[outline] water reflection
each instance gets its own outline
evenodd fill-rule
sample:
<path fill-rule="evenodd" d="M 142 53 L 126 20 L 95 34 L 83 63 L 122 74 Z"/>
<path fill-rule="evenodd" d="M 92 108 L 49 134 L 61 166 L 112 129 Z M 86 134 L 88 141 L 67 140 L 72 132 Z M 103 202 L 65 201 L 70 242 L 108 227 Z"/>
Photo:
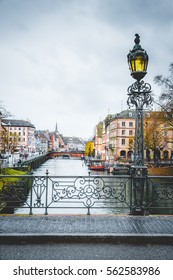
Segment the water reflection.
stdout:
<path fill-rule="evenodd" d="M 88 176 L 88 169 L 87 167 L 82 160 L 76 159 L 67 159 L 55 158 L 47 161 L 37 169 L 34 171 L 34 175 L 38 176 L 47 174 L 46 173 L 46 170 L 48 170 L 50 176 Z"/>

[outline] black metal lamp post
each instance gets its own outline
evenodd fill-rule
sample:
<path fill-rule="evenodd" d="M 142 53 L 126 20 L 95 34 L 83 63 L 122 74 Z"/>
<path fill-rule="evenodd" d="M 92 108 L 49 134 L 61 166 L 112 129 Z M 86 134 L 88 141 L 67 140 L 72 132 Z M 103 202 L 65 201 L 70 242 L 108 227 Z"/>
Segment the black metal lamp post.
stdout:
<path fill-rule="evenodd" d="M 134 156 L 133 165 L 131 166 L 131 170 L 133 186 L 133 192 L 134 196 L 132 209 L 131 210 L 131 214 L 144 215 L 144 190 L 147 173 L 147 168 L 144 162 L 144 125 L 143 110 L 144 106 L 148 106 L 152 104 L 152 98 L 150 94 L 151 92 L 151 88 L 150 84 L 144 82 L 142 79 L 147 73 L 148 60 L 149 60 L 148 56 L 145 50 L 141 48 L 140 41 L 140 36 L 137 34 L 135 34 L 136 37 L 134 41 L 135 45 L 132 51 L 127 55 L 129 67 L 131 72 L 132 77 L 137 81 L 131 85 L 128 89 L 128 98 L 127 103 L 129 108 L 135 106 L 136 110 L 135 138 L 134 152 Z"/>

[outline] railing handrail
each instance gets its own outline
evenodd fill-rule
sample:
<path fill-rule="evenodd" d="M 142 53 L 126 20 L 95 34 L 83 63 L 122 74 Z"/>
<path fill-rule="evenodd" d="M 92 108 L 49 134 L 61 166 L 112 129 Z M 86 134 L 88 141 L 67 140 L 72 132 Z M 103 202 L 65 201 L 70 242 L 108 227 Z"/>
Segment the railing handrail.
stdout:
<path fill-rule="evenodd" d="M 131 178 L 131 176 L 129 175 L 100 175 L 102 176 L 98 175 L 68 175 L 40 175 L 42 174 L 38 175 L 31 174 L 25 175 L 8 175 L 2 174 L 1 176 L 0 174 L 0 178 L 25 178 L 23 177 L 30 178 L 37 177 L 41 177 L 45 178 L 43 177 L 60 178 Z"/>
<path fill-rule="evenodd" d="M 24 177 L 28 178 L 37 177 L 48 177 L 46 176 L 53 178 L 83 178 L 81 177 L 90 178 L 131 178 L 131 175 L 48 175 L 44 174 L 43 176 L 42 174 L 36 175 L 32 174 L 24 175 L 10 175 L 0 174 L 0 178 L 24 178 Z M 148 175 L 147 178 L 154 179 L 154 178 L 173 179 L 173 176 L 165 176 Z"/>

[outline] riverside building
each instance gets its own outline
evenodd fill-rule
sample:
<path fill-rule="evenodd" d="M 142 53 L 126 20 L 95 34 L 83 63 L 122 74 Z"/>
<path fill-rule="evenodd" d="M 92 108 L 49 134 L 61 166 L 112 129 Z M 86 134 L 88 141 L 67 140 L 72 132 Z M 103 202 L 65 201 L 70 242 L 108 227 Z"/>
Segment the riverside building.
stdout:
<path fill-rule="evenodd" d="M 20 120 L 12 119 L 2 119 L 2 121 L 1 125 L 3 126 L 4 130 L 3 137 L 1 145 L 1 150 L 4 152 L 8 151 L 9 152 L 30 152 L 35 151 L 35 126 L 29 121 Z"/>
<path fill-rule="evenodd" d="M 135 138 L 135 110 L 126 110 L 114 115 L 109 115 L 102 121 L 97 124 L 95 128 L 95 133 L 94 137 L 95 141 L 95 157 L 110 162 L 108 163 L 113 163 L 118 160 L 125 161 L 131 161 L 133 157 L 134 144 Z M 173 158 L 173 129 L 171 124 L 168 120 L 165 112 L 161 111 L 145 111 L 144 114 L 144 122 L 145 144 L 145 158 L 153 160 L 156 156 L 160 159 L 169 159 Z"/>

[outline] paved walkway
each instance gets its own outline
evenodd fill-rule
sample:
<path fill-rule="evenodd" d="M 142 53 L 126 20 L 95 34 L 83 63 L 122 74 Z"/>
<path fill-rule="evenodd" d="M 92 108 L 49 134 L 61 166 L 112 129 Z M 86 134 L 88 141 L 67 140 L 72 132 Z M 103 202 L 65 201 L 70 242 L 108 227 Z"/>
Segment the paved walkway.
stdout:
<path fill-rule="evenodd" d="M 158 243 L 164 243 L 173 244 L 173 216 L 145 216 L 111 215 L 93 215 L 89 216 L 85 215 L 50 215 L 46 216 L 42 215 L 35 215 L 31 216 L 27 215 L 0 215 L 0 243 L 7 242 L 44 242 L 81 241 L 85 240 L 92 241 L 126 242 L 143 243 L 153 242 Z"/>

